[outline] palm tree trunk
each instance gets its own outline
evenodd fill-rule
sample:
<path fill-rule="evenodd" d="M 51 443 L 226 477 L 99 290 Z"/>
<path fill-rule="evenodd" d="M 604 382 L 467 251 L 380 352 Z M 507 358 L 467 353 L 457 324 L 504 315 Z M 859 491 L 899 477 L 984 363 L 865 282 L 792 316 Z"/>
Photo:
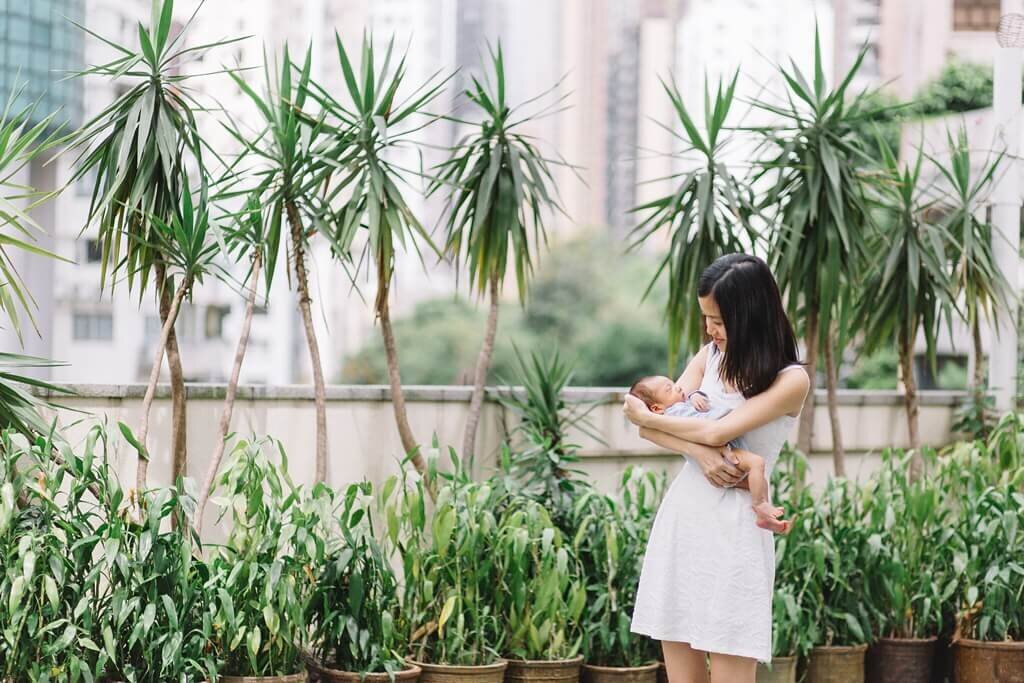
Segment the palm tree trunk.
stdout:
<path fill-rule="evenodd" d="M 974 358 L 974 369 L 971 388 L 972 394 L 980 394 L 984 391 L 985 381 L 985 374 L 984 355 L 980 331 L 980 317 L 976 311 L 971 322 L 972 339 Z"/>
<path fill-rule="evenodd" d="M 246 307 L 231 374 L 227 387 L 213 452 L 206 475 L 199 490 L 199 497 L 194 515 L 193 525 L 197 532 L 201 529 L 203 513 L 215 480 L 226 445 L 226 440 L 232 416 L 242 364 L 246 353 L 254 310 L 262 262 L 260 249 L 256 248 L 251 274 L 251 285 L 246 301 Z"/>
<path fill-rule="evenodd" d="M 298 211 L 294 203 L 286 202 L 286 209 L 290 225 L 295 263 L 296 282 L 299 293 L 299 307 L 304 326 L 313 374 L 316 417 L 316 456 L 315 483 L 326 482 L 327 442 L 326 401 L 325 385 L 319 348 L 311 314 L 311 301 L 304 255 L 305 236 Z"/>
<path fill-rule="evenodd" d="M 172 453 L 172 481 L 177 482 L 179 478 L 187 476 L 187 407 L 183 368 L 175 330 L 172 323 L 167 342 L 166 349 L 171 391 L 172 413 L 171 445 Z M 159 309 L 161 324 L 165 325 L 170 315 L 173 294 L 170 289 L 165 287 L 166 269 L 164 264 L 158 263 L 155 270 L 156 284 L 160 292 Z"/>
<path fill-rule="evenodd" d="M 486 378 L 494 348 L 498 320 L 499 302 L 499 283 L 497 277 L 492 277 L 490 283 L 490 309 L 486 325 L 485 336 L 478 357 L 474 377 L 474 387 L 468 413 L 464 436 L 462 452 L 463 457 L 468 457 L 472 458 L 475 452 L 476 435 L 484 399 Z"/>
<path fill-rule="evenodd" d="M 837 396 L 838 370 L 835 360 L 835 336 L 834 331 L 831 327 L 828 332 L 825 349 L 826 379 L 828 402 L 828 409 L 832 434 L 833 456 L 835 476 L 845 477 L 845 454 L 842 441 L 841 430 L 841 424 L 839 418 Z"/>
<path fill-rule="evenodd" d="M 919 401 L 913 365 L 913 344 L 905 339 L 900 339 L 899 346 L 899 352 L 902 371 L 902 379 L 905 391 L 904 398 L 908 428 L 910 448 L 913 449 L 909 475 L 910 481 L 915 481 L 920 478 L 923 471 L 923 460 L 920 454 L 919 419 Z"/>
<path fill-rule="evenodd" d="M 141 421 L 137 439 L 141 449 L 138 455 L 136 482 L 137 493 L 141 496 L 142 491 L 146 488 L 149 459 L 148 440 L 150 413 L 167 344 L 183 300 L 190 285 L 190 281 L 185 279 L 174 295 L 168 313 L 167 318 L 162 327 L 149 379 L 143 401 Z"/>
<path fill-rule="evenodd" d="M 798 449 L 807 455 L 810 455 L 812 446 L 815 405 L 815 389 L 817 374 L 818 352 L 818 313 L 816 304 L 812 302 L 808 307 L 806 336 L 805 338 L 807 370 L 810 376 L 811 386 L 806 396 L 800 417 L 797 444 Z"/>
<path fill-rule="evenodd" d="M 392 405 L 403 449 L 407 455 L 411 455 L 411 461 L 418 472 L 422 474 L 426 471 L 426 463 L 418 448 L 418 443 L 413 434 L 409 423 L 400 376 L 398 353 L 390 318 L 388 290 L 388 280 L 384 264 L 378 263 L 378 291 L 376 304 L 386 356 Z"/>

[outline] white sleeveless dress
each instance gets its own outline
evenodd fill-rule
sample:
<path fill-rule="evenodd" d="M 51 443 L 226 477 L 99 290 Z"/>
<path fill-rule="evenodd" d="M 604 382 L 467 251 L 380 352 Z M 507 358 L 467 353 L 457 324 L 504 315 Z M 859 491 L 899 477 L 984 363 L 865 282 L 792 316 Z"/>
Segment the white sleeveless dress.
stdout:
<path fill-rule="evenodd" d="M 646 551 L 632 619 L 631 631 L 665 641 L 683 642 L 698 650 L 754 658 L 765 663 L 771 660 L 772 632 L 772 603 L 775 566 L 774 534 L 756 526 L 749 491 L 714 487 L 704 476 L 699 466 L 688 459 L 668 490 L 655 518 Z M 790 438 L 797 417 L 783 416 L 744 435 L 747 449 L 763 457 L 769 478 L 782 446 Z M 740 392 L 727 392 L 719 376 L 720 351 L 710 343 L 701 388 L 712 402 L 736 407 L 746 400 Z M 794 364 L 782 370 L 802 367 Z"/>

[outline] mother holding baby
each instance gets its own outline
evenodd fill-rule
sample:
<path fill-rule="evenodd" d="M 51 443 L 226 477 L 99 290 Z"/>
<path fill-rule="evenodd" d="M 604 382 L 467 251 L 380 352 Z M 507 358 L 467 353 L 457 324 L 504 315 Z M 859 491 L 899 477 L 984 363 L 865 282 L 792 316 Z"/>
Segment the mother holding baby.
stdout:
<path fill-rule="evenodd" d="M 661 641 L 670 683 L 707 683 L 706 655 L 710 655 L 712 683 L 755 683 L 756 661 L 771 661 L 772 603 L 775 566 L 773 533 L 757 526 L 743 474 L 736 465 L 738 453 L 725 445 L 741 436 L 748 451 L 763 458 L 768 478 L 783 444 L 792 433 L 811 382 L 799 362 L 794 330 L 784 311 L 778 285 L 763 259 L 743 254 L 730 254 L 717 259 L 703 272 L 698 284 L 698 301 L 711 341 L 692 358 L 676 385 L 687 394 L 699 388 L 712 405 L 727 406 L 732 411 L 716 420 L 653 413 L 641 399 L 627 395 L 623 410 L 645 440 L 686 456 L 686 463 L 670 487 L 658 511 L 648 542 L 632 620 L 632 631 Z"/>

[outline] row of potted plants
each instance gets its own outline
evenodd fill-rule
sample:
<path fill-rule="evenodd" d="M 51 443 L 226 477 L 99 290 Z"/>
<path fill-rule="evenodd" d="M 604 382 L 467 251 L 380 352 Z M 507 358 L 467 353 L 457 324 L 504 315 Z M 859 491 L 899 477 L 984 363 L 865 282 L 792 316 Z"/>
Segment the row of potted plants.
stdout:
<path fill-rule="evenodd" d="M 188 482 L 139 494 L 122 489 L 108 464 L 108 430 L 98 425 L 74 448 L 54 435 L 32 441 L 7 431 L 0 441 L 0 679 L 16 681 L 97 681 L 306 680 L 309 671 L 323 680 L 390 679 L 457 680 L 604 680 L 617 674 L 652 682 L 658 671 L 658 644 L 629 633 L 631 607 L 647 537 L 665 480 L 634 468 L 625 470 L 618 495 L 606 495 L 564 469 L 573 452 L 565 443 L 547 444 L 558 486 L 523 485 L 547 475 L 506 450 L 498 473 L 476 481 L 454 454 L 443 462 L 434 454 L 424 475 L 409 472 L 376 487 L 365 481 L 337 491 L 323 485 L 299 486 L 289 479 L 286 455 L 272 440 L 241 441 L 221 474 L 212 502 L 220 507 L 226 533 L 223 542 L 202 544 L 188 522 L 195 502 Z M 928 475 L 908 483 L 909 453 L 887 451 L 878 474 L 862 487 L 837 478 L 815 493 L 806 483 L 806 462 L 797 452 L 786 453 L 775 474 L 776 500 L 790 509 L 794 530 L 777 541 L 774 666 L 761 672 L 762 679 L 794 680 L 799 660 L 808 680 L 864 680 L 866 663 L 872 680 L 929 681 L 952 639 L 959 681 L 996 681 L 1003 671 L 1024 670 L 1024 476 L 1016 423 L 983 441 L 958 443 L 943 452 L 923 451 Z"/>
<path fill-rule="evenodd" d="M 830 480 L 819 495 L 805 485 L 806 463 L 798 453 L 788 452 L 775 478 L 776 495 L 795 520 L 792 532 L 777 542 L 776 594 L 774 604 L 774 671 L 764 668 L 762 680 L 793 681 L 798 670 L 807 673 L 807 680 L 928 682 L 932 680 L 997 681 L 1000 670 L 1024 672 L 1024 464 L 1019 455 L 1007 461 L 1001 445 L 1011 432 L 1015 441 L 1021 438 L 1015 415 L 1008 429 L 998 430 L 986 441 L 960 442 L 940 452 L 922 449 L 927 475 L 911 482 L 907 476 L 912 454 L 897 450 L 883 452 L 880 471 L 861 487 L 843 479 Z"/>

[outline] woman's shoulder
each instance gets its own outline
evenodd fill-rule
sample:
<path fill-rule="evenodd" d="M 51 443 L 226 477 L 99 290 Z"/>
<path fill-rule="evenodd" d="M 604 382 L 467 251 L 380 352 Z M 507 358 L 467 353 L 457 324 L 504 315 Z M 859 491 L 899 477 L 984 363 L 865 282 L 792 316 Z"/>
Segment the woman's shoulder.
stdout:
<path fill-rule="evenodd" d="M 810 379 L 808 373 L 802 364 L 790 364 L 780 370 L 770 388 L 778 390 L 794 398 L 798 398 L 801 406 L 810 386 Z"/>

